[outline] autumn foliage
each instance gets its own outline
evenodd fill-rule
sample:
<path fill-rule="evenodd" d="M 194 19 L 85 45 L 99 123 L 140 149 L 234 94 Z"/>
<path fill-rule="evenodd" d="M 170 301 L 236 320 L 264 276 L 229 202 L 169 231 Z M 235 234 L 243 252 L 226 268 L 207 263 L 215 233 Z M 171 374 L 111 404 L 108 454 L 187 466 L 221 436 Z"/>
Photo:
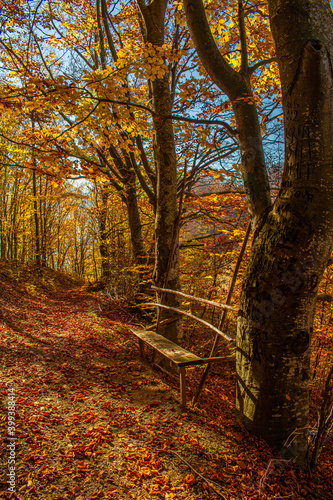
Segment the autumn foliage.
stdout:
<path fill-rule="evenodd" d="M 147 40 L 148 12 L 143 1 L 73 0 L 31 2 L 3 0 L 0 15 L 0 235 L 1 437 L 1 459 L 6 462 L 7 386 L 17 389 L 17 499 L 137 499 L 292 498 L 327 499 L 332 489 L 332 411 L 333 275 L 330 261 L 319 287 L 312 341 L 309 446 L 308 464 L 314 472 L 298 470 L 291 460 L 234 424 L 236 375 L 233 362 L 214 366 L 197 406 L 185 414 L 179 414 L 177 381 L 142 362 L 128 328 L 156 324 L 156 310 L 141 305 L 154 299 L 150 285 L 156 280 L 156 260 L 163 166 L 157 164 L 161 157 L 167 166 L 171 157 L 156 140 L 160 127 L 172 124 L 175 164 L 175 196 L 171 256 L 166 256 L 166 281 L 179 246 L 179 281 L 185 293 L 220 302 L 225 301 L 231 277 L 250 219 L 248 209 L 249 197 L 242 180 L 244 158 L 239 149 L 239 133 L 234 112 L 238 104 L 256 105 L 270 185 L 269 195 L 274 202 L 281 184 L 284 157 L 281 86 L 266 2 L 205 1 L 205 11 L 215 43 L 231 69 L 241 74 L 246 66 L 252 91 L 232 100 L 210 79 L 193 45 L 181 0 L 166 2 L 163 39 L 159 44 Z M 182 345 L 199 356 L 209 356 L 213 340 L 212 333 L 188 319 L 184 319 Z M 218 326 L 220 319 L 219 311 L 184 300 L 183 309 Z M 242 284 L 253 242 L 250 237 L 232 297 L 232 305 L 238 307 Z M 168 88 L 170 109 L 167 114 L 158 111 L 158 83 L 164 81 Z M 189 391 L 193 397 L 201 373 L 198 367 L 188 370 Z M 230 313 L 223 328 L 235 337 L 237 316 Z M 5 473 L 0 478 L 1 498 L 9 498 Z M 221 345 L 220 352 L 232 358 L 234 349 Z M 244 36 L 240 11 L 244 4 Z"/>

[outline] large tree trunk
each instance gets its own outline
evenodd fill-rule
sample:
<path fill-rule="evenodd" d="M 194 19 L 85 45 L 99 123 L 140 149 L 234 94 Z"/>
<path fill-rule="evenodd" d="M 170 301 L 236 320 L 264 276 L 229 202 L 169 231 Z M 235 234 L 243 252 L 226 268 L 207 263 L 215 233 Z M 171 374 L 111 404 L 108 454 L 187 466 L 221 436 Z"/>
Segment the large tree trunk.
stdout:
<path fill-rule="evenodd" d="M 180 289 L 179 276 L 179 253 L 178 230 L 176 226 L 177 214 L 177 191 L 176 158 L 172 122 L 164 120 L 155 120 L 154 126 L 155 130 L 155 142 L 154 147 L 157 172 L 157 196 L 155 230 L 155 259 L 154 282 L 157 287 L 176 290 Z M 179 315 L 162 308 L 159 312 L 159 322 L 162 323 L 158 328 L 159 333 L 176 342 L 181 335 L 181 319 Z M 169 84 L 167 76 L 163 79 L 153 81 L 154 110 L 159 114 L 164 115 L 171 115 Z M 157 301 L 168 306 L 180 308 L 181 302 L 177 295 L 157 293 Z M 162 321 L 173 317 L 174 321 L 163 324 Z"/>
<path fill-rule="evenodd" d="M 288 2 L 269 0 L 270 15 L 281 75 L 285 126 L 285 164 L 282 187 L 273 209 L 255 241 L 243 286 L 237 335 L 237 419 L 255 434 L 262 436 L 270 443 L 280 448 L 290 434 L 296 431 L 297 436 L 293 444 L 293 451 L 299 463 L 303 463 L 306 454 L 309 398 L 309 374 L 311 339 L 317 288 L 332 250 L 333 236 L 333 149 L 332 136 L 333 120 L 332 111 L 333 83 L 331 62 L 333 31 L 332 16 L 329 1 L 296 0 Z"/>
<path fill-rule="evenodd" d="M 155 79 L 151 84 L 151 89 L 153 98 L 155 139 L 154 144 L 154 153 L 157 177 L 156 206 L 155 233 L 155 259 L 154 282 L 157 287 L 179 290 L 179 255 L 178 232 L 176 227 L 177 215 L 177 167 L 173 126 L 171 120 L 162 117 L 171 115 L 171 103 L 169 79 L 167 73 L 164 77 Z M 153 0 L 148 6 L 141 0 L 137 0 L 140 8 L 144 22 L 144 40 L 156 46 L 162 46 L 164 42 L 164 19 L 167 0 Z M 181 316 L 172 312 L 161 308 L 159 316 L 158 332 L 176 343 L 181 335 Z M 163 294 L 157 293 L 157 301 L 164 305 L 180 308 L 180 299 L 172 294 Z M 171 320 L 162 323 L 166 319 Z"/>
<path fill-rule="evenodd" d="M 272 444 L 280 448 L 292 432 L 297 431 L 292 450 L 300 464 L 304 462 L 307 443 L 310 347 L 317 288 L 332 250 L 333 232 L 333 202 L 332 81 L 331 57 L 333 36 L 332 16 L 329 0 L 269 0 L 271 22 L 281 75 L 285 126 L 285 166 L 281 190 L 272 210 L 267 192 L 267 175 L 263 159 L 258 123 L 254 107 L 242 99 L 245 93 L 250 94 L 245 32 L 241 0 L 239 6 L 242 63 L 240 72 L 236 73 L 221 56 L 208 26 L 201 0 L 183 0 L 191 34 L 203 64 L 214 81 L 229 97 L 233 104 L 242 155 L 242 171 L 255 233 L 255 239 L 243 286 L 237 332 L 237 387 L 236 418 L 252 432 L 263 437 Z"/>

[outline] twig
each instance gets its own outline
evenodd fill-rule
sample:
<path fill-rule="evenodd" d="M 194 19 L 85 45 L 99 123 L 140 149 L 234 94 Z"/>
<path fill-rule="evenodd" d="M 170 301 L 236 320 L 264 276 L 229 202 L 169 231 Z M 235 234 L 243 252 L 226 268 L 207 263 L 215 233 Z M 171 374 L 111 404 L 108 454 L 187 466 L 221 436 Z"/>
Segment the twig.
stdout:
<path fill-rule="evenodd" d="M 225 500 L 227 500 L 225 496 L 216 489 L 215 486 L 220 487 L 222 487 L 213 481 L 207 479 L 195 469 L 193 467 L 189 462 L 182 457 L 176 452 L 172 450 L 168 450 L 174 454 L 181 460 L 197 475 L 210 487 L 214 490 L 217 495 Z M 235 498 L 239 498 L 235 496 L 234 495 L 223 488 L 227 494 L 234 497 Z"/>
<path fill-rule="evenodd" d="M 270 470 L 273 465 L 284 465 L 289 464 L 290 466 L 290 460 L 278 459 L 271 459 L 268 465 L 264 474 L 260 480 L 259 484 L 258 497 L 262 496 L 262 491 L 265 485 L 265 482 L 268 477 L 270 473 Z"/>

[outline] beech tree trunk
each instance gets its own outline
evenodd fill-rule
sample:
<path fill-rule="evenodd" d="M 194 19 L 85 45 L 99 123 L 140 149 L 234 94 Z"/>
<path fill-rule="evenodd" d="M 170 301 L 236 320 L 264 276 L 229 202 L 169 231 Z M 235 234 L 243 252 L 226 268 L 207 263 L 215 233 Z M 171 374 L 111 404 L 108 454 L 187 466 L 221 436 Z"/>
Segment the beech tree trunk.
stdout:
<path fill-rule="evenodd" d="M 333 118 L 332 94 L 333 90 L 332 62 L 333 24 L 329 0 L 269 0 L 270 17 L 282 82 L 285 136 L 285 164 L 281 190 L 273 207 L 269 206 L 265 185 L 264 165 L 258 154 L 259 137 L 255 113 L 243 104 L 234 106 L 242 158 L 243 177 L 250 203 L 250 211 L 256 232 L 250 259 L 243 284 L 237 330 L 237 351 L 236 355 L 237 375 L 236 419 L 254 434 L 262 436 L 272 445 L 281 448 L 291 434 L 295 433 L 292 445 L 288 447 L 289 456 L 294 456 L 300 465 L 305 463 L 308 429 L 310 349 L 317 288 L 332 251 L 333 237 L 333 144 L 332 140 Z M 231 84 L 233 78 L 235 90 L 240 79 L 226 65 L 210 33 L 201 0 L 183 0 L 190 30 L 202 61 L 214 81 L 233 99 Z M 241 77 L 246 80 L 247 69 L 243 35 Z M 257 199 L 261 191 L 265 195 L 263 204 Z M 251 154 L 251 142 L 254 146 Z"/>
<path fill-rule="evenodd" d="M 172 121 L 162 117 L 171 115 L 171 102 L 169 77 L 167 73 L 161 78 L 157 78 L 151 82 L 151 89 L 153 100 L 153 107 L 156 114 L 154 118 L 154 129 L 155 133 L 154 146 L 154 154 L 157 178 L 156 199 L 155 242 L 155 257 L 154 284 L 158 287 L 179 290 L 179 253 L 178 232 L 176 227 L 177 213 L 177 167 L 174 136 Z M 146 6 L 142 0 L 138 0 L 138 4 L 141 11 L 144 23 L 144 40 L 156 46 L 162 46 L 164 42 L 164 22 L 167 0 L 154 0 Z M 162 309 L 159 312 L 158 332 L 176 343 L 181 335 L 181 318 L 179 314 Z M 157 301 L 164 305 L 179 308 L 181 303 L 180 299 L 173 294 L 157 293 Z M 171 321 L 162 323 L 166 319 Z"/>
<path fill-rule="evenodd" d="M 310 352 L 316 296 L 319 283 L 332 251 L 333 235 L 333 148 L 332 139 L 333 117 L 333 80 L 331 63 L 333 35 L 332 15 L 329 2 L 321 0 L 295 0 L 288 2 L 269 0 L 271 25 L 275 41 L 282 83 L 285 133 L 285 165 L 281 190 L 272 210 L 255 242 L 245 278 L 241 298 L 237 337 L 237 419 L 254 433 L 262 436 L 273 445 L 280 447 L 293 431 L 299 432 L 293 444 L 293 451 L 299 463 L 304 461 L 307 444 Z"/>

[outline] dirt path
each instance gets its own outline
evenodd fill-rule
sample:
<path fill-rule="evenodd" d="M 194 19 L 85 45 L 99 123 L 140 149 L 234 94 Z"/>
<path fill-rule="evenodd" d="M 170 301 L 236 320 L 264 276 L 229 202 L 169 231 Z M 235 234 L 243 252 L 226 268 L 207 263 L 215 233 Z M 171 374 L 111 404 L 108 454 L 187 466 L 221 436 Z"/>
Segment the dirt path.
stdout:
<path fill-rule="evenodd" d="M 132 499 L 237 499 L 259 498 L 260 481 L 273 454 L 264 442 L 241 433 L 232 423 L 233 408 L 230 401 L 234 375 L 218 374 L 207 389 L 199 409 L 180 415 L 178 400 L 178 383 L 140 362 L 136 345 L 126 329 L 124 315 L 115 302 L 112 307 L 102 295 L 78 291 L 59 292 L 47 297 L 33 292 L 17 292 L 3 283 L 0 300 L 2 325 L 0 330 L 1 382 L 1 455 L 0 498 L 55 500 Z M 262 485 L 262 498 L 278 498 L 277 493 L 291 495 L 286 498 L 314 498 L 301 485 L 294 472 L 285 467 L 268 474 Z M 15 395 L 16 414 L 15 431 L 15 495 L 8 492 L 8 462 L 9 452 L 7 405 L 8 395 Z M 189 376 L 189 391 L 197 374 L 194 369 Z M 205 480 L 214 481 L 209 486 Z"/>

